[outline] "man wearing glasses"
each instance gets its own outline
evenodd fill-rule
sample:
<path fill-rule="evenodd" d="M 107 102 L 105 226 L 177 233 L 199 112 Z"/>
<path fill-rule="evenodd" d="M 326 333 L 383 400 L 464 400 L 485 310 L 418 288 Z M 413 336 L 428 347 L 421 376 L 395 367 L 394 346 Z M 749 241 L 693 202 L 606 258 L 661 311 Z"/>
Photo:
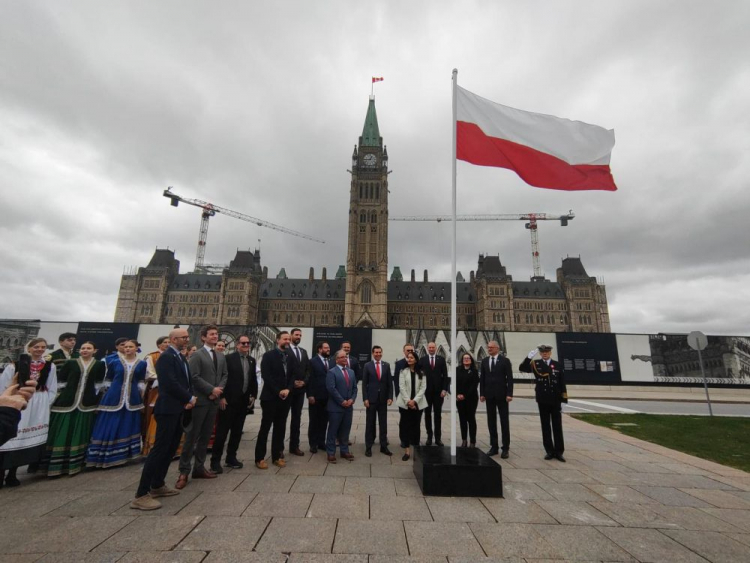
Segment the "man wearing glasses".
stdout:
<path fill-rule="evenodd" d="M 256 374 L 256 360 L 250 356 L 250 338 L 246 335 L 241 335 L 237 341 L 237 351 L 231 353 L 226 356 L 228 375 L 227 383 L 222 396 L 219 402 L 214 445 L 212 450 L 211 465 L 211 470 L 217 473 L 223 473 L 221 462 L 225 442 L 229 436 L 225 463 L 227 467 L 238 469 L 243 468 L 243 463 L 237 459 L 237 453 L 247 412 L 247 408 L 251 399 L 256 397 L 258 392 L 258 386 Z"/>

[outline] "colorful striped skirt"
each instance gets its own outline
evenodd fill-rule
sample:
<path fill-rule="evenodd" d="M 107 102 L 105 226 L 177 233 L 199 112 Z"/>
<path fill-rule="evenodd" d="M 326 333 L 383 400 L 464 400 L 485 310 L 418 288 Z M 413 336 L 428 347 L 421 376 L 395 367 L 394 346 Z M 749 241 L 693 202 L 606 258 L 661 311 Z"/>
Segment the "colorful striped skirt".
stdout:
<path fill-rule="evenodd" d="M 100 411 L 97 415 L 86 457 L 86 465 L 90 467 L 105 468 L 121 465 L 141 457 L 141 431 L 142 417 L 140 411 L 130 411 L 123 407 L 117 411 Z"/>
<path fill-rule="evenodd" d="M 46 453 L 40 469 L 49 476 L 72 475 L 79 473 L 83 469 L 87 450 L 94 425 L 96 412 L 92 411 L 84 412 L 77 409 L 67 413 L 52 412 L 50 416 L 50 427 L 46 449 Z"/>

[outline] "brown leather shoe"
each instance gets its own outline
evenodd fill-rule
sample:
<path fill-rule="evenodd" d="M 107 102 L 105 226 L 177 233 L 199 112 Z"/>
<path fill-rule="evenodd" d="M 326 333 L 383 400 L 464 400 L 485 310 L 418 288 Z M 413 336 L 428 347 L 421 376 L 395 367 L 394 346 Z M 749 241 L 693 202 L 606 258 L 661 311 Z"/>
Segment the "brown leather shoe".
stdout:
<path fill-rule="evenodd" d="M 335 456 L 329 455 L 327 457 L 327 461 L 334 464 L 337 463 L 337 459 Z"/>
<path fill-rule="evenodd" d="M 180 474 L 177 481 L 174 487 L 178 490 L 184 489 L 185 487 L 188 483 L 188 475 L 186 474 Z"/>
<path fill-rule="evenodd" d="M 286 466 L 286 463 L 284 459 L 279 459 L 272 461 L 274 462 L 272 463 L 278 467 L 282 468 Z"/>
<path fill-rule="evenodd" d="M 210 470 L 206 469 L 202 471 L 193 472 L 192 477 L 194 479 L 214 479 L 218 477 L 217 474 Z"/>
<path fill-rule="evenodd" d="M 268 466 L 265 460 L 259 460 L 261 461 L 256 461 L 255 464 L 257 468 L 265 470 L 268 469 Z"/>
<path fill-rule="evenodd" d="M 341 454 L 341 457 L 349 461 L 353 461 L 354 459 L 354 455 L 350 453 L 345 453 Z"/>
<path fill-rule="evenodd" d="M 304 454 L 299 448 L 295 448 L 297 449 L 290 450 L 290 453 L 297 456 L 304 456 Z"/>

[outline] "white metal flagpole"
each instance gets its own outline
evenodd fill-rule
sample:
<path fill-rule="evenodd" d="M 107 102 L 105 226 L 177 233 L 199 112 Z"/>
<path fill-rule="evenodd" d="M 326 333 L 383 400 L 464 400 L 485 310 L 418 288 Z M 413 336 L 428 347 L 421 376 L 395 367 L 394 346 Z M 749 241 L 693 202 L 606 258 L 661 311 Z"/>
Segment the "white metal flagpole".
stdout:
<path fill-rule="evenodd" d="M 452 382 L 450 395 L 451 413 L 451 455 L 454 460 L 457 453 L 456 418 L 456 371 L 457 361 L 456 357 L 457 345 L 457 255 L 457 222 L 456 218 L 457 208 L 457 163 L 456 158 L 457 150 L 457 70 L 454 68 L 452 74 L 452 158 L 452 263 L 451 286 L 451 325 L 450 358 L 449 369 L 453 373 L 449 373 Z"/>

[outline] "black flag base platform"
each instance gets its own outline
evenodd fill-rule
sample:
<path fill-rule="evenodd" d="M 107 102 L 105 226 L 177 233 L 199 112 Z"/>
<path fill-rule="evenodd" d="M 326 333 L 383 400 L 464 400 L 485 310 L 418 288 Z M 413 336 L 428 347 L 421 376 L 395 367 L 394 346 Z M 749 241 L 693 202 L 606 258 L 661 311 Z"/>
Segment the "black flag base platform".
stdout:
<path fill-rule="evenodd" d="M 477 448 L 457 448 L 457 456 L 452 459 L 449 447 L 417 446 L 414 450 L 413 470 L 423 494 L 427 496 L 482 497 L 502 497 L 502 466 Z"/>

